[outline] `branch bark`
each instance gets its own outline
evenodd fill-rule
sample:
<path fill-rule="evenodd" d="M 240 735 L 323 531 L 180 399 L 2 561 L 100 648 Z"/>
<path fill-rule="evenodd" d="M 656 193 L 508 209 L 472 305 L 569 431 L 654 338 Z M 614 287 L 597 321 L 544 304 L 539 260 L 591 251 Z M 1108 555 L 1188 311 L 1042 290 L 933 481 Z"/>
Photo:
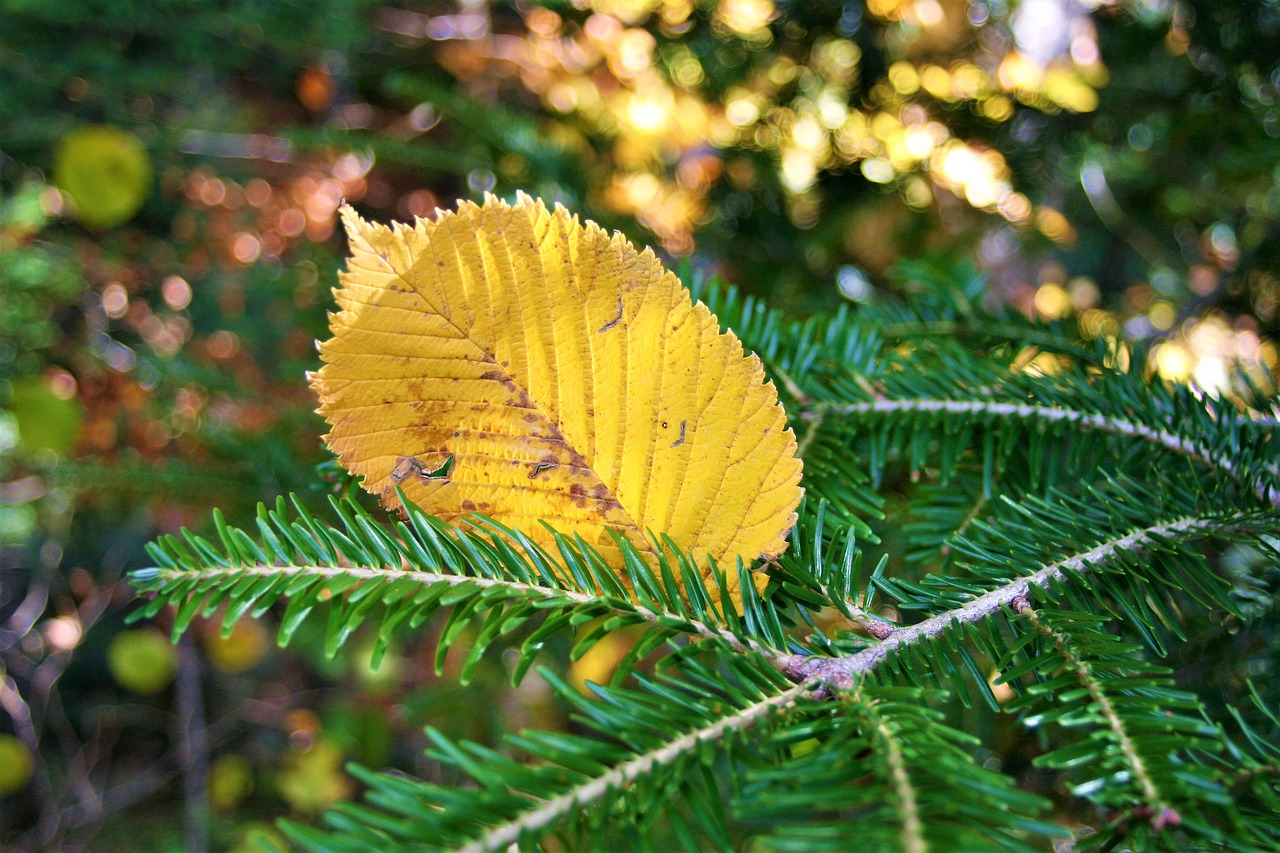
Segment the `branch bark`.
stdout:
<path fill-rule="evenodd" d="M 853 415 L 908 413 L 945 413 L 957 415 L 990 415 L 996 417 L 1070 423 L 1081 429 L 1136 439 L 1157 446 L 1221 472 L 1250 487 L 1261 501 L 1280 508 L 1280 488 L 1269 484 L 1252 482 L 1232 459 L 1187 437 L 1165 430 L 1156 429 L 1139 422 L 1109 415 L 1059 407 L 1019 403 L 980 400 L 912 399 L 887 399 L 845 404 L 819 403 L 803 411 L 803 417 L 812 420 L 823 418 L 828 414 Z M 1276 466 L 1268 466 L 1267 471 L 1273 475 L 1280 473 Z"/>
<path fill-rule="evenodd" d="M 602 597 L 598 594 L 495 578 L 427 571 L 422 569 L 336 567 L 317 565 L 287 565 L 256 564 L 225 567 L 202 567 L 196 570 L 176 569 L 156 569 L 149 583 L 189 580 L 194 574 L 203 578 L 257 576 L 294 576 L 311 575 L 319 578 L 352 577 L 370 581 L 393 581 L 407 578 L 415 580 L 425 586 L 437 583 L 445 583 L 456 586 L 468 584 L 484 589 L 499 587 L 514 590 L 549 601 L 560 600 L 571 606 L 600 605 Z M 686 615 L 658 610 L 630 602 L 625 609 L 618 608 L 617 612 L 635 613 L 650 623 L 669 625 L 673 619 L 692 626 L 694 635 L 722 641 L 739 652 L 757 652 L 771 657 L 779 652 L 752 639 L 740 637 L 731 632 Z"/>
<path fill-rule="evenodd" d="M 929 618 L 917 624 L 896 629 L 889 636 L 855 654 L 830 658 L 798 655 L 779 661 L 783 671 L 796 681 L 817 681 L 831 688 L 850 689 L 856 684 L 858 678 L 879 666 L 895 651 L 905 646 L 935 638 L 956 624 L 977 622 L 1011 607 L 1016 600 L 1027 599 L 1031 586 L 1046 587 L 1054 580 L 1063 580 L 1068 572 L 1085 573 L 1120 552 L 1138 552 L 1169 538 L 1184 538 L 1221 526 L 1220 520 L 1191 517 L 1151 526 L 1105 542 L 1086 552 L 1048 565 L 1033 574 L 1013 580 L 962 605 Z"/>
<path fill-rule="evenodd" d="M 623 788 L 659 767 L 667 765 L 696 750 L 699 744 L 718 741 L 730 733 L 748 729 L 777 709 L 790 705 L 808 691 L 802 684 L 768 697 L 734 714 L 721 718 L 710 724 L 685 734 L 655 750 L 638 756 L 585 783 L 581 784 L 508 822 L 490 830 L 477 840 L 458 849 L 458 853 L 488 853 L 505 850 L 519 842 L 525 835 L 535 833 L 582 806 L 598 800 L 609 792 Z"/>

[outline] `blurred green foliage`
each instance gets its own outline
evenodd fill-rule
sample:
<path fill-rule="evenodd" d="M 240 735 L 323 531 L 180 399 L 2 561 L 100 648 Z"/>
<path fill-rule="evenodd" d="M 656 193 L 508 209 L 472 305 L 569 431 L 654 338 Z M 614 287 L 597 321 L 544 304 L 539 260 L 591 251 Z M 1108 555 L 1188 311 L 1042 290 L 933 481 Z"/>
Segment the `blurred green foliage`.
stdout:
<path fill-rule="evenodd" d="M 41 207 L 42 185 L 30 183 L 8 190 L 0 200 L 0 302 L 5 308 L 0 314 L 0 379 L 31 374 L 41 366 L 51 347 L 60 342 L 61 322 L 83 294 L 83 280 L 67 248 L 33 240 L 45 225 L 47 217 Z"/>

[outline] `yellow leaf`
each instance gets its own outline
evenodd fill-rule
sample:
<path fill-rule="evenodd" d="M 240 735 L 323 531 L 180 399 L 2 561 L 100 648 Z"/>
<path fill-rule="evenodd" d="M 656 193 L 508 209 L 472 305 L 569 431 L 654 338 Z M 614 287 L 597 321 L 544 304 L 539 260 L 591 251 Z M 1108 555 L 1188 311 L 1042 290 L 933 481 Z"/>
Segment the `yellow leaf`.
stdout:
<path fill-rule="evenodd" d="M 617 567 L 622 558 L 605 531 L 614 528 L 653 563 L 657 556 L 645 532 L 668 533 L 676 544 L 729 570 L 732 597 L 737 600 L 735 564 L 782 553 L 802 493 L 796 444 L 772 384 L 765 382 L 761 362 L 731 333 L 721 333 L 716 318 L 648 250 L 638 251 L 621 236 L 523 195 L 512 205 L 493 198 L 407 226 L 366 223 L 347 207 L 343 212 L 352 254 L 336 295 L 341 310 L 330 318 L 333 337 L 319 346 L 324 366 L 310 378 L 331 429 L 325 440 L 343 464 L 389 507 L 396 507 L 395 485 L 428 512 L 450 521 L 478 511 L 546 543 L 552 539 L 537 521 L 583 537 Z"/>

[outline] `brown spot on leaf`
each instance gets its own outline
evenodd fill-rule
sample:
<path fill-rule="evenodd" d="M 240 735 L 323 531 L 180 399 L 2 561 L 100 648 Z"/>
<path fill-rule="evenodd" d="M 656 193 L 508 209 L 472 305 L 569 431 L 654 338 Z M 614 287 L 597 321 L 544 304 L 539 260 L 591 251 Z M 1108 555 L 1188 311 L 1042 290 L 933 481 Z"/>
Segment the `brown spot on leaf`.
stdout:
<path fill-rule="evenodd" d="M 603 334 L 616 326 L 623 320 L 624 310 L 623 301 L 620 295 L 617 302 L 617 314 L 612 320 L 602 326 L 597 333 Z"/>
<path fill-rule="evenodd" d="M 429 468 L 416 457 L 398 457 L 397 462 L 391 473 L 391 480 L 399 484 L 411 475 L 416 475 L 420 481 L 441 480 L 448 480 L 453 468 L 454 457 L 450 454 L 438 467 Z"/>

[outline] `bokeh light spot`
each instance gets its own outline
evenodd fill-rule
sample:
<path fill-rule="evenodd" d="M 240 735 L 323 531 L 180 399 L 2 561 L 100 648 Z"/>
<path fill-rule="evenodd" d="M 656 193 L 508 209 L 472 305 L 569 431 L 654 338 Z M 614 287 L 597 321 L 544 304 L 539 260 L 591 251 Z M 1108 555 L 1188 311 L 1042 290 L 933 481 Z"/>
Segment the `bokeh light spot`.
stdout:
<path fill-rule="evenodd" d="M 103 309 L 107 316 L 113 319 L 120 319 L 127 313 L 129 305 L 129 297 L 125 288 L 118 282 L 112 282 L 102 289 L 101 300 Z"/>
<path fill-rule="evenodd" d="M 208 337 L 206 346 L 209 353 L 213 358 L 220 360 L 232 359 L 240 351 L 240 344 L 238 336 L 228 330 L 217 330 Z"/>
<path fill-rule="evenodd" d="M 161 288 L 162 297 L 167 305 L 171 310 L 178 311 L 184 310 L 190 304 L 193 294 L 190 284 L 180 276 L 173 275 L 164 279 Z"/>

